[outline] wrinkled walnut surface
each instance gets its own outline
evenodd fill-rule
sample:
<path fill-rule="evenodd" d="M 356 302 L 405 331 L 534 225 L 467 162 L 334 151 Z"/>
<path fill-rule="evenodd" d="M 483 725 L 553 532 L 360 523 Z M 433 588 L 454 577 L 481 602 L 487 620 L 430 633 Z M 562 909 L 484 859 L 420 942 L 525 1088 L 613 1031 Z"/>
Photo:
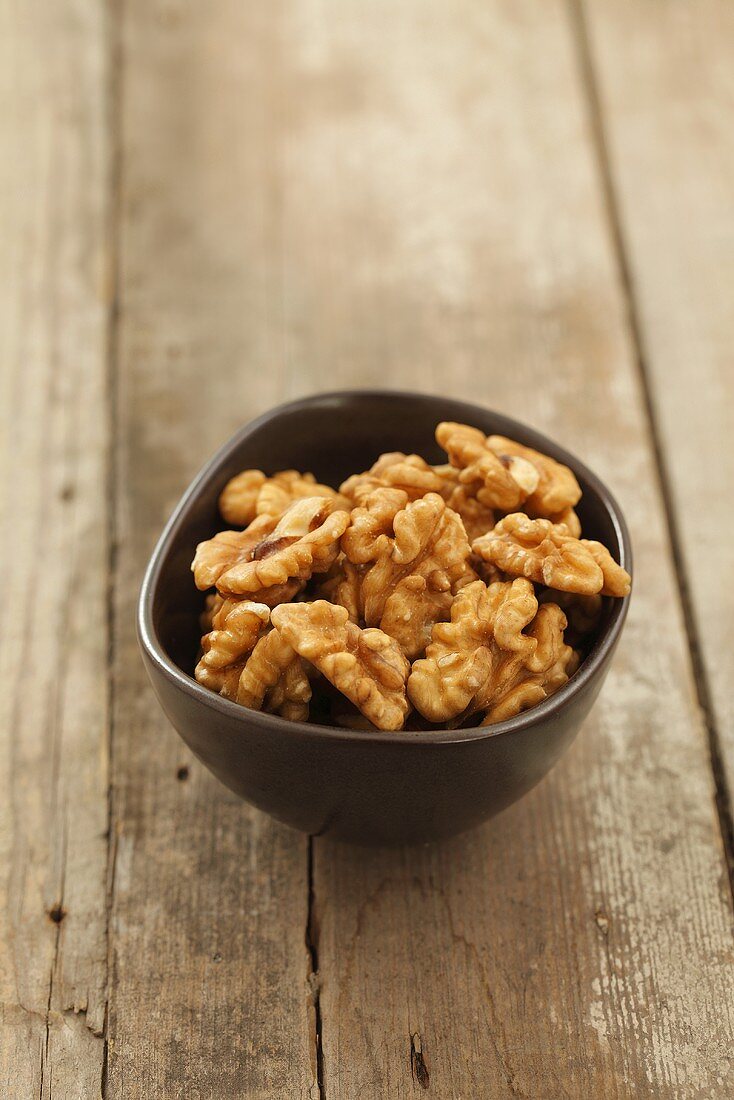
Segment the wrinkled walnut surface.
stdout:
<path fill-rule="evenodd" d="M 550 588 L 587 595 L 599 593 L 603 595 L 623 596 L 629 593 L 630 577 L 611 557 L 609 553 L 600 543 L 577 539 L 570 535 L 567 528 L 544 519 L 531 519 L 523 513 L 513 513 L 503 518 L 491 532 L 474 541 L 471 550 L 510 576 L 524 577 Z"/>
<path fill-rule="evenodd" d="M 195 677 L 199 683 L 229 699 L 236 698 L 238 683 L 246 659 L 269 622 L 270 610 L 267 606 L 249 601 L 225 600 L 217 596 L 212 604 L 212 613 L 208 630 L 201 639 L 202 654 L 195 669 Z"/>
<path fill-rule="evenodd" d="M 416 500 L 430 492 L 440 492 L 443 482 L 440 474 L 418 455 L 407 455 L 401 452 L 389 452 L 381 456 L 366 473 L 351 476 L 340 487 L 340 492 L 358 504 L 362 504 L 367 496 L 377 488 L 391 488 L 404 491 L 410 500 Z"/>
<path fill-rule="evenodd" d="M 258 514 L 268 514 L 279 518 L 295 501 L 306 498 L 320 497 L 330 500 L 334 509 L 351 506 L 349 501 L 329 486 L 316 482 L 314 475 L 309 473 L 301 474 L 297 471 L 284 471 L 265 481 L 258 496 L 256 508 Z"/>
<path fill-rule="evenodd" d="M 322 497 L 332 499 L 336 507 L 348 506 L 349 502 L 329 486 L 318 483 L 313 474 L 290 470 L 281 471 L 268 478 L 261 470 L 244 470 L 228 482 L 219 498 L 219 509 L 225 521 L 233 525 L 246 526 L 258 515 L 266 514 L 278 519 L 294 501 L 307 497 Z"/>
<path fill-rule="evenodd" d="M 222 531 L 210 539 L 200 543 L 197 547 L 192 567 L 197 588 L 205 590 L 213 586 L 219 587 L 220 581 L 224 581 L 220 591 L 227 592 L 226 580 L 229 573 L 243 562 L 249 562 L 256 547 L 275 528 L 275 520 L 267 515 L 255 519 L 245 531 Z"/>
<path fill-rule="evenodd" d="M 225 521 L 233 525 L 244 526 L 250 523 L 257 514 L 257 502 L 260 491 L 267 479 L 265 474 L 259 470 L 250 469 L 243 471 L 230 480 L 220 494 L 218 503 L 220 512 Z"/>
<path fill-rule="evenodd" d="M 412 659 L 425 649 L 433 624 L 448 616 L 453 593 L 466 573 L 470 549 L 462 522 L 438 494 L 431 493 L 412 503 L 401 490 L 379 489 L 369 494 L 364 505 L 353 510 L 351 526 L 342 540 L 343 551 L 352 565 L 366 567 L 361 586 L 361 602 L 366 625 L 379 627 L 398 641 L 407 656 Z"/>
<path fill-rule="evenodd" d="M 408 684 L 409 697 L 421 714 L 432 722 L 463 720 L 477 712 L 485 713 L 484 724 L 501 720 L 547 697 L 568 678 L 565 672 L 574 651 L 562 641 L 566 620 L 561 609 L 551 603 L 539 608 L 531 582 L 519 578 L 510 582 L 496 582 L 488 587 L 479 581 L 465 587 L 453 600 L 450 622 L 437 624 L 425 658 L 414 663 Z"/>
<path fill-rule="evenodd" d="M 362 581 L 367 567 L 355 565 L 342 553 L 317 586 L 316 592 L 319 597 L 346 608 L 351 621 L 358 625 L 362 621 L 364 613 L 362 590 Z"/>
<path fill-rule="evenodd" d="M 308 720 L 311 687 L 302 659 L 277 630 L 271 630 L 255 646 L 240 675 L 236 697 L 237 702 L 252 709 L 276 713 L 290 721 L 304 721 Z"/>
<path fill-rule="evenodd" d="M 569 468 L 550 457 L 531 448 L 499 435 L 493 435 L 487 438 L 487 444 L 501 459 L 510 458 L 518 458 L 529 462 L 536 469 L 538 476 L 537 486 L 526 499 L 525 506 L 530 515 L 560 518 L 559 514 L 574 506 L 583 494 L 575 476 Z"/>
<path fill-rule="evenodd" d="M 288 643 L 305 659 L 311 663 L 379 730 L 401 730 L 410 708 L 406 694 L 406 682 L 410 667 L 397 642 L 378 629 L 361 629 L 350 621 L 345 608 L 319 600 L 313 603 L 282 605 L 273 612 L 273 623 Z"/>
<path fill-rule="evenodd" d="M 509 511 L 518 507 L 532 494 L 539 484 L 539 474 L 535 466 L 523 457 L 499 456 L 488 444 L 487 438 L 479 429 L 451 422 L 442 422 L 436 428 L 436 440 L 448 454 L 451 464 L 460 470 L 459 480 L 462 484 L 474 486 L 473 493 L 480 502 L 489 508 Z"/>
<path fill-rule="evenodd" d="M 224 520 L 241 529 L 223 531 L 198 545 L 192 566 L 196 587 L 208 593 L 201 618 L 201 654 L 194 674 L 201 684 L 241 704 L 296 720 L 310 720 L 355 729 L 424 729 L 501 721 L 539 703 L 567 681 L 603 623 L 603 597 L 622 597 L 630 591 L 630 578 L 601 543 L 583 538 L 577 507 L 582 491 L 570 468 L 522 443 L 463 424 L 443 421 L 435 433 L 449 460 L 433 466 L 420 455 L 394 451 L 381 454 L 368 470 L 349 476 L 337 490 L 298 470 L 245 470 L 229 481 L 218 499 Z"/>
<path fill-rule="evenodd" d="M 330 501 L 314 497 L 296 500 L 276 524 L 273 518 L 265 515 L 257 517 L 244 532 L 225 531 L 199 546 L 194 562 L 195 579 L 199 588 L 214 584 L 223 595 L 244 596 L 273 606 L 292 598 L 313 574 L 328 571 L 339 551 L 339 540 L 349 523 L 349 512 L 332 511 Z"/>
<path fill-rule="evenodd" d="M 266 605 L 250 601 L 227 599 L 222 602 L 212 619 L 211 629 L 202 639 L 203 656 L 199 662 L 213 669 L 222 669 L 236 663 L 252 650 L 262 631 L 269 622 L 270 610 Z"/>

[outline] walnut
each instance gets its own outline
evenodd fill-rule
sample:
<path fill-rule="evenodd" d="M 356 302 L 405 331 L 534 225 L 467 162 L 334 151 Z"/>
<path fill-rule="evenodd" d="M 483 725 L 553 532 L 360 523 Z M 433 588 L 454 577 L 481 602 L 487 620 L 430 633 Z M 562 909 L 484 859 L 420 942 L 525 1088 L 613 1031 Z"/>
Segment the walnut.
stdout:
<path fill-rule="evenodd" d="M 440 488 L 437 490 L 447 503 L 452 492 L 461 484 L 459 478 L 461 471 L 456 467 L 450 463 L 432 465 L 432 469 L 440 481 Z"/>
<path fill-rule="evenodd" d="M 238 662 L 253 649 L 264 627 L 269 623 L 270 609 L 266 605 L 246 600 L 227 599 L 222 601 L 212 620 L 212 629 L 202 639 L 202 663 L 212 668 L 222 668 Z"/>
<path fill-rule="evenodd" d="M 276 526 L 276 521 L 267 515 L 256 518 L 244 531 L 224 531 L 201 543 L 197 547 L 192 567 L 197 588 L 204 590 L 218 584 L 220 578 L 227 575 L 229 571 L 244 562 L 250 562 L 255 549 Z"/>
<path fill-rule="evenodd" d="M 546 517 L 555 525 L 564 524 L 568 530 L 568 533 L 576 538 L 580 538 L 582 531 L 581 523 L 578 515 L 573 507 L 568 507 L 562 511 Z M 532 518 L 540 518 L 529 512 Z"/>
<path fill-rule="evenodd" d="M 332 509 L 349 510 L 352 503 L 329 486 L 317 483 L 313 474 L 309 473 L 302 474 L 294 470 L 287 470 L 276 474 L 262 485 L 257 501 L 257 514 L 266 514 L 279 517 L 297 500 L 305 498 L 321 497 L 332 501 Z"/>
<path fill-rule="evenodd" d="M 244 661 L 222 669 L 212 669 L 205 665 L 197 664 L 195 671 L 196 680 L 204 687 L 230 700 L 235 700 L 240 676 L 244 666 Z"/>
<path fill-rule="evenodd" d="M 379 629 L 361 629 L 350 621 L 345 608 L 319 600 L 312 603 L 282 605 L 273 611 L 273 623 L 284 638 L 304 659 L 310 662 L 380 730 L 401 730 L 410 708 L 406 694 L 406 687 L 409 665 L 398 644 Z"/>
<path fill-rule="evenodd" d="M 479 487 L 478 483 L 467 485 L 460 482 L 460 471 L 449 464 L 432 467 L 434 471 L 439 477 L 441 483 L 438 491 L 450 508 L 460 516 L 464 525 L 470 542 L 493 528 L 496 517 L 493 509 L 479 501 L 475 494 Z"/>
<path fill-rule="evenodd" d="M 243 669 L 239 679 L 236 696 L 237 702 L 251 709 L 276 713 L 291 721 L 304 721 L 308 720 L 311 689 L 303 660 L 277 630 L 272 630 L 257 642 Z"/>
<path fill-rule="evenodd" d="M 253 649 L 259 637 L 269 620 L 270 610 L 266 605 L 249 601 L 223 600 L 219 596 L 220 604 L 213 616 L 210 630 L 202 639 L 202 655 L 195 669 L 195 676 L 198 682 L 228 698 L 235 698 L 240 674 L 247 656 Z"/>
<path fill-rule="evenodd" d="M 312 574 L 327 571 L 339 552 L 339 539 L 349 524 L 349 513 L 342 511 L 331 512 L 331 502 L 318 497 L 296 500 L 276 524 L 272 516 L 260 516 L 243 532 L 223 532 L 198 547 L 193 567 L 198 586 L 215 583 L 220 592 L 226 595 L 244 595 L 272 606 L 291 598 L 300 590 Z M 250 534 L 258 524 L 265 537 L 253 539 Z M 216 562 L 216 567 L 202 573 L 202 564 Z"/>
<path fill-rule="evenodd" d="M 398 642 L 406 656 L 411 660 L 421 655 L 429 642 L 434 624 L 443 621 L 448 617 L 453 596 L 452 589 L 436 590 L 426 578 L 414 574 L 404 579 L 385 604 L 385 609 L 380 621 L 380 627 Z"/>
<path fill-rule="evenodd" d="M 476 581 L 461 589 L 452 602 L 450 622 L 435 624 L 425 659 L 416 661 L 413 665 L 408 685 L 410 699 L 423 716 L 432 721 L 442 722 L 479 707 L 471 705 L 491 676 L 493 668 L 493 654 L 490 647 L 497 633 L 497 646 L 513 652 L 527 653 L 536 647 L 522 632 L 535 616 L 538 604 L 529 581 L 519 580 L 511 583 L 501 582 L 488 587 L 481 581 Z"/>
<path fill-rule="evenodd" d="M 351 621 L 360 625 L 363 619 L 362 582 L 366 567 L 353 565 L 342 552 L 317 587 L 316 591 L 319 597 L 346 608 Z"/>
<path fill-rule="evenodd" d="M 446 501 L 448 506 L 460 516 L 464 525 L 468 539 L 470 543 L 493 529 L 495 522 L 495 514 L 493 510 L 481 502 L 477 497 L 472 495 L 468 486 L 459 485 L 451 492 Z"/>
<path fill-rule="evenodd" d="M 310 497 L 321 497 L 333 499 L 335 507 L 350 507 L 349 502 L 329 486 L 317 483 L 313 474 L 289 470 L 281 471 L 268 478 L 261 470 L 246 470 L 229 480 L 219 498 L 219 509 L 225 521 L 233 525 L 246 526 L 258 515 L 269 515 L 278 519 L 295 500 Z"/>
<path fill-rule="evenodd" d="M 538 487 L 540 476 L 535 466 L 524 457 L 500 456 L 488 445 L 487 437 L 480 430 L 467 425 L 450 422 L 441 422 L 436 429 L 436 440 L 446 450 L 452 464 L 460 470 L 459 480 L 462 484 L 473 486 L 476 498 L 488 508 L 510 511 L 520 506 Z"/>
<path fill-rule="evenodd" d="M 342 547 L 347 559 L 357 566 L 367 566 L 362 581 L 361 592 L 364 620 L 368 626 L 378 626 L 397 641 L 411 660 L 425 649 L 433 624 L 447 617 L 453 595 L 467 572 L 470 549 L 461 520 L 436 493 L 431 493 L 411 503 L 404 491 L 378 488 L 366 498 L 364 507 L 356 508 L 352 514 L 352 525 L 343 537 Z"/>
<path fill-rule="evenodd" d="M 537 488 L 528 496 L 525 505 L 530 515 L 558 519 L 558 514 L 574 506 L 580 499 L 582 492 L 575 476 L 568 467 L 545 455 L 531 448 L 499 435 L 493 435 L 487 438 L 487 445 L 502 459 L 521 459 L 530 463 L 537 470 L 538 476 Z"/>
<path fill-rule="evenodd" d="M 401 452 L 389 452 L 380 456 L 368 472 L 351 476 L 340 487 L 340 492 L 358 505 L 362 504 L 367 496 L 377 488 L 392 488 L 404 491 L 411 500 L 418 499 L 429 492 L 440 492 L 442 484 L 441 476 L 423 459 L 417 455 L 407 455 Z"/>
<path fill-rule="evenodd" d="M 535 621 L 529 628 L 528 634 L 537 636 L 538 645 L 532 661 L 537 670 L 527 675 L 521 672 L 516 682 L 501 693 L 496 693 L 481 723 L 483 726 L 506 720 L 541 702 L 567 683 L 579 665 L 579 655 L 564 640 L 565 617 L 557 605 L 547 604 L 539 608 Z"/>
<path fill-rule="evenodd" d="M 536 702 L 550 694 L 568 678 L 565 672 L 574 651 L 562 641 L 566 618 L 556 605 L 548 604 L 539 609 L 531 583 L 523 578 L 508 582 L 498 582 L 487 587 L 480 581 L 463 588 L 453 601 L 450 622 L 436 624 L 425 658 L 414 663 L 408 683 L 409 698 L 423 716 L 433 722 L 464 721 L 476 712 L 486 712 L 485 723 L 502 720 L 497 716 L 516 705 L 521 709 L 531 697 Z"/>
<path fill-rule="evenodd" d="M 432 467 L 441 480 L 441 488 L 438 490 L 448 505 L 460 515 L 465 525 L 470 542 L 491 530 L 495 523 L 496 518 L 494 510 L 481 503 L 475 494 L 479 486 L 476 482 L 465 486 L 460 480 L 460 471 L 450 464 Z M 554 515 L 541 517 L 548 518 L 555 523 L 565 523 L 573 537 L 581 537 L 581 524 L 578 516 L 572 507 L 568 507 Z M 535 519 L 539 515 L 529 510 L 527 500 L 522 507 Z"/>
<path fill-rule="evenodd" d="M 265 474 L 259 470 L 250 469 L 243 471 L 234 477 L 226 484 L 219 497 L 219 510 L 225 521 L 233 525 L 245 526 L 253 520 L 257 513 L 257 500 L 261 489 L 267 479 Z"/>
<path fill-rule="evenodd" d="M 613 558 L 605 546 L 597 541 L 581 539 L 580 543 L 591 555 L 603 574 L 603 584 L 601 590 L 601 596 L 623 597 L 629 594 L 632 580 L 629 575 Z"/>
<path fill-rule="evenodd" d="M 362 505 L 354 509 L 351 516 L 351 525 L 342 540 L 342 547 L 348 560 L 357 565 L 372 564 L 376 558 L 390 548 L 395 516 L 409 504 L 409 497 L 403 490 L 383 488 L 375 490 L 369 494 Z"/>
<path fill-rule="evenodd" d="M 491 532 L 474 541 L 472 549 L 486 561 L 491 562 L 510 576 L 523 576 L 551 588 L 588 595 L 596 594 L 622 596 L 629 592 L 630 576 L 612 560 L 610 553 L 600 544 L 577 539 L 569 535 L 565 525 L 555 525 L 545 519 L 531 519 L 523 513 L 515 513 L 504 517 Z"/>

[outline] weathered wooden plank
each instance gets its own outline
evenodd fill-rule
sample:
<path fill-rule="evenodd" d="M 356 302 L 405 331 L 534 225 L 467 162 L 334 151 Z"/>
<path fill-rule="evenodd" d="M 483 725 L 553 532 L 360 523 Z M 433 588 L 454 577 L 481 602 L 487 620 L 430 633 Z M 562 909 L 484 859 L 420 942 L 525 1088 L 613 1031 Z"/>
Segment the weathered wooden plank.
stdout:
<path fill-rule="evenodd" d="M 317 1090 L 307 925 L 307 840 L 245 806 L 195 763 L 160 712 L 146 683 L 134 635 L 134 606 L 145 560 L 174 502 L 198 466 L 232 430 L 283 396 L 282 274 L 279 247 L 280 205 L 276 187 L 278 147 L 271 134 L 278 104 L 278 14 L 267 7 L 224 0 L 205 5 L 137 0 L 125 5 L 122 32 L 122 164 L 117 487 L 119 547 L 115 605 L 113 801 L 116 853 L 111 930 L 114 947 L 107 1096 L 305 1098 Z"/>
<path fill-rule="evenodd" d="M 294 371 L 311 385 L 381 382 L 459 393 L 531 420 L 586 456 L 618 492 L 631 522 L 636 551 L 635 596 L 624 643 L 597 710 L 574 749 L 538 791 L 483 830 L 439 848 L 397 853 L 360 853 L 315 841 L 315 918 L 320 974 L 325 1096 L 415 1096 L 425 1088 L 450 1097 L 725 1095 L 734 1083 L 729 1058 L 734 1008 L 730 979 L 731 917 L 704 732 L 698 711 L 643 402 L 597 167 L 572 21 L 561 3 L 314 4 L 302 1 L 286 9 L 287 71 L 280 79 L 287 105 L 278 138 L 283 150 L 285 332 Z"/>
<path fill-rule="evenodd" d="M 106 975 L 107 752 L 107 468 L 106 353 L 108 318 L 108 241 L 107 34 L 103 10 L 82 0 L 33 1 L 0 9 L 0 352 L 0 462 L 3 499 L 0 570 L 3 580 L 3 637 L 0 646 L 0 738 L 4 763 L 0 774 L 0 1093 L 7 1097 L 96 1096 L 101 1091 Z"/>
<path fill-rule="evenodd" d="M 649 377 L 695 625 L 703 661 L 702 694 L 711 711 L 715 755 L 722 754 L 721 800 L 734 790 L 734 595 L 728 582 L 734 522 L 729 505 L 734 479 L 734 382 L 732 362 L 734 279 L 734 130 L 732 123 L 732 72 L 734 68 L 734 8 L 721 0 L 673 4 L 590 3 L 587 18 L 620 221 L 636 296 L 645 363 Z M 722 805 L 723 817 L 732 810 Z"/>

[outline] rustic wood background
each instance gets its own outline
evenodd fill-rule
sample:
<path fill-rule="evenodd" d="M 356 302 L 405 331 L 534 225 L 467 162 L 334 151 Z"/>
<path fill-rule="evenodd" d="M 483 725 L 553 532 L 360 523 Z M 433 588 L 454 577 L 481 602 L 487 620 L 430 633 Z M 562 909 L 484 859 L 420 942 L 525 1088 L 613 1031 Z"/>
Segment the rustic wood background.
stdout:
<path fill-rule="evenodd" d="M 731 891 L 734 766 L 734 588 L 730 585 L 734 472 L 734 6 L 726 0 L 272 0 L 2 0 L 0 7 L 0 400 L 3 467 L 0 834 L 0 1093 L 10 1098 L 446 1098 L 731 1097 L 734 1093 L 734 940 Z M 384 384 L 467 397 L 529 420 L 587 458 L 617 492 L 631 522 L 637 565 L 631 618 L 613 672 L 583 735 L 545 783 L 493 823 L 449 844 L 401 852 L 357 851 L 297 835 L 237 801 L 193 760 L 154 704 L 137 652 L 132 617 L 143 566 L 166 517 L 194 471 L 236 427 L 273 404 L 317 389 Z"/>

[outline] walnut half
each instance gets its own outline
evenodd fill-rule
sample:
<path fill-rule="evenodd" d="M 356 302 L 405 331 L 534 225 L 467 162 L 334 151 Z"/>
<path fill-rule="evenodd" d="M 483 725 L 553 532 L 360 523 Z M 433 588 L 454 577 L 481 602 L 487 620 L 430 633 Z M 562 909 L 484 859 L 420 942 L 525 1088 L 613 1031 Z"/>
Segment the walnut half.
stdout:
<path fill-rule="evenodd" d="M 340 507 L 348 506 L 349 502 L 342 498 L 330 486 L 318 483 L 313 474 L 290 470 L 283 470 L 268 478 L 261 470 L 248 469 L 235 476 L 226 484 L 219 497 L 219 509 L 226 522 L 243 527 L 248 524 L 258 515 L 271 515 L 277 520 L 293 502 L 301 498 L 318 496 L 332 499 Z"/>
<path fill-rule="evenodd" d="M 330 683 L 357 707 L 362 714 L 380 730 L 400 730 L 411 707 L 405 695 L 409 664 L 397 643 L 379 629 L 362 630 L 351 621 L 345 608 L 319 600 L 312 603 L 282 605 L 273 611 L 272 621 L 285 640 L 303 658 L 313 664 Z"/>
<path fill-rule="evenodd" d="M 351 476 L 340 487 L 340 492 L 351 499 L 357 505 L 362 504 L 369 493 L 378 488 L 391 488 L 404 491 L 411 500 L 418 499 L 429 492 L 441 492 L 442 478 L 424 459 L 417 455 L 407 455 L 401 452 L 389 452 L 380 456 L 368 472 Z"/>
<path fill-rule="evenodd" d="M 392 489 L 377 489 L 368 495 L 363 506 L 353 510 L 351 524 L 342 541 L 343 552 L 353 566 L 364 567 L 360 600 L 366 625 L 379 627 L 399 642 L 406 655 L 412 659 L 425 650 L 433 624 L 448 617 L 452 596 L 466 574 L 470 549 L 462 522 L 438 494 L 432 493 L 411 502 L 403 491 Z"/>
<path fill-rule="evenodd" d="M 263 604 L 248 601 L 224 600 L 212 616 L 211 629 L 202 637 L 202 655 L 195 669 L 195 678 L 204 686 L 230 699 L 235 698 L 240 675 L 248 654 L 252 651 L 269 621 L 270 609 Z"/>
<path fill-rule="evenodd" d="M 238 682 L 236 701 L 249 708 L 278 714 L 291 721 L 304 721 L 308 719 L 311 688 L 302 659 L 277 630 L 272 630 L 257 643 L 245 665 Z"/>
<path fill-rule="evenodd" d="M 513 459 L 518 458 L 528 462 L 536 469 L 538 476 L 537 486 L 526 500 L 524 506 L 530 515 L 558 518 L 561 513 L 577 504 L 582 494 L 581 489 L 575 476 L 569 467 L 531 448 L 499 435 L 488 436 L 487 445 L 502 459 Z"/>
<path fill-rule="evenodd" d="M 453 600 L 450 622 L 436 625 L 424 659 L 414 663 L 408 683 L 408 694 L 416 709 L 430 721 L 458 723 L 478 712 L 484 712 L 484 724 L 501 720 L 542 700 L 568 680 L 573 652 L 563 641 L 566 619 L 559 607 L 549 603 L 539 609 L 531 582 L 519 578 L 510 582 L 496 582 L 487 587 L 480 581 L 467 585 Z"/>
<path fill-rule="evenodd" d="M 630 576 L 612 558 L 607 549 L 597 542 L 574 538 L 564 524 L 555 524 L 545 519 L 531 519 L 523 513 L 514 513 L 504 517 L 491 532 L 474 541 L 472 550 L 510 576 L 524 577 L 554 589 L 586 595 L 600 594 L 621 597 L 630 592 Z"/>
<path fill-rule="evenodd" d="M 476 498 L 488 508 L 507 511 L 517 508 L 535 491 L 539 483 L 539 473 L 533 464 L 521 456 L 499 455 L 489 446 L 487 438 L 480 430 L 461 423 L 442 422 L 436 428 L 436 441 L 446 450 L 452 465 L 460 470 L 459 478 L 462 484 L 473 485 Z"/>
<path fill-rule="evenodd" d="M 272 606 L 292 598 L 313 574 L 328 571 L 339 551 L 339 540 L 349 523 L 349 512 L 333 510 L 333 503 L 329 498 L 313 497 L 296 500 L 277 522 L 269 515 L 260 515 L 243 532 L 225 531 L 198 546 L 193 566 L 196 582 L 200 588 L 215 584 L 219 592 L 228 596 L 244 596 Z"/>

